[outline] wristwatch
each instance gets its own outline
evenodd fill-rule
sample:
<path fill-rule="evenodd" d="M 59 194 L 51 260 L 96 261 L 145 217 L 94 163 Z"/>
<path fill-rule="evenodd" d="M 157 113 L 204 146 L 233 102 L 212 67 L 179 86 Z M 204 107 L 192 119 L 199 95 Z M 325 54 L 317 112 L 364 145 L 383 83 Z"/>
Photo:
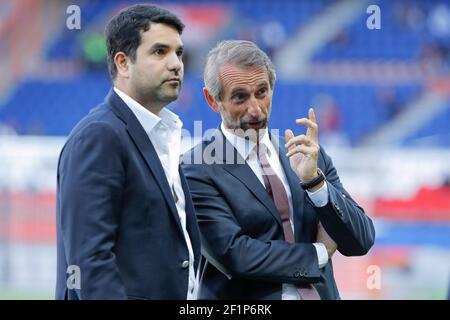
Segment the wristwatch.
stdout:
<path fill-rule="evenodd" d="M 326 178 L 324 174 L 321 170 L 322 169 L 318 168 L 317 171 L 318 176 L 312 180 L 308 182 L 301 182 L 300 184 L 303 189 L 306 190 L 314 187 L 321 183 L 321 182 L 326 180 Z"/>

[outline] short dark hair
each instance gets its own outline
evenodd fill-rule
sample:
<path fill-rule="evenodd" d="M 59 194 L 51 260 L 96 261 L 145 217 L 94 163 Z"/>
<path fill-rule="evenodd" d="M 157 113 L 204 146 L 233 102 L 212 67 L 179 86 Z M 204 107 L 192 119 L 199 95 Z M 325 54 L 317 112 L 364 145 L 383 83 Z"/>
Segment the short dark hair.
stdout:
<path fill-rule="evenodd" d="M 141 32 L 149 30 L 151 23 L 162 23 L 174 27 L 178 32 L 181 35 L 185 26 L 177 16 L 168 10 L 152 5 L 138 4 L 127 8 L 121 11 L 110 20 L 105 28 L 105 32 L 107 51 L 107 60 L 109 73 L 113 81 L 117 75 L 117 68 L 114 62 L 114 57 L 117 52 L 123 52 L 130 57 L 131 61 L 135 63 L 136 55 L 136 51 L 141 42 Z"/>

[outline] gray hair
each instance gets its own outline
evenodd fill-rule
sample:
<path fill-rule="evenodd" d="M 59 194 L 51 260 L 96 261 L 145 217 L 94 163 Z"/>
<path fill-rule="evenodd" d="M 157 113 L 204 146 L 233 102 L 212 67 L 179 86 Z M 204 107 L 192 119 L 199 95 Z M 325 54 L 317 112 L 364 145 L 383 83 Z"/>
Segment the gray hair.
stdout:
<path fill-rule="evenodd" d="M 232 63 L 240 67 L 264 66 L 266 68 L 268 75 L 271 89 L 273 90 L 276 77 L 276 73 L 273 64 L 267 55 L 251 41 L 237 40 L 226 40 L 218 43 L 214 48 L 209 51 L 204 71 L 204 83 L 209 92 L 216 100 L 220 100 L 222 96 L 222 87 L 220 81 L 219 69 L 223 64 Z"/>

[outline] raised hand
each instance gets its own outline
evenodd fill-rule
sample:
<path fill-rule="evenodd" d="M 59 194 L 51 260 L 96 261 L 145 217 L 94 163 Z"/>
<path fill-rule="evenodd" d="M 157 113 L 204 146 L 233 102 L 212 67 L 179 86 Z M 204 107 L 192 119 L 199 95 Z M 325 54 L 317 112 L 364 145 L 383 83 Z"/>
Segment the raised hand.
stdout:
<path fill-rule="evenodd" d="M 296 123 L 299 125 L 307 125 L 307 130 L 305 135 L 294 136 L 292 130 L 288 129 L 285 132 L 286 145 L 285 146 L 288 150 L 287 156 L 289 157 L 291 166 L 294 171 L 302 182 L 307 182 L 318 176 L 317 171 L 317 162 L 320 148 L 318 141 L 318 126 L 315 114 L 313 108 L 310 108 L 308 112 L 309 118 L 296 119 Z"/>

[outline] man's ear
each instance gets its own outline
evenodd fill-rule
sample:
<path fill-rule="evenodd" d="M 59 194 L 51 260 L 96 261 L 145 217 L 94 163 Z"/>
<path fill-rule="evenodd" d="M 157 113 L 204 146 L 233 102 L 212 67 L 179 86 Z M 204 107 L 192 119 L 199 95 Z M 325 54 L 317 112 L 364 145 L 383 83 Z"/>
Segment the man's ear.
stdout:
<path fill-rule="evenodd" d="M 211 95 L 206 87 L 204 87 L 203 90 L 204 96 L 207 103 L 212 110 L 216 112 L 220 112 L 220 108 L 217 102 L 213 96 Z"/>
<path fill-rule="evenodd" d="M 117 52 L 114 57 L 114 62 L 116 66 L 119 75 L 124 78 L 129 78 L 129 67 L 130 61 L 129 57 L 122 52 Z"/>

